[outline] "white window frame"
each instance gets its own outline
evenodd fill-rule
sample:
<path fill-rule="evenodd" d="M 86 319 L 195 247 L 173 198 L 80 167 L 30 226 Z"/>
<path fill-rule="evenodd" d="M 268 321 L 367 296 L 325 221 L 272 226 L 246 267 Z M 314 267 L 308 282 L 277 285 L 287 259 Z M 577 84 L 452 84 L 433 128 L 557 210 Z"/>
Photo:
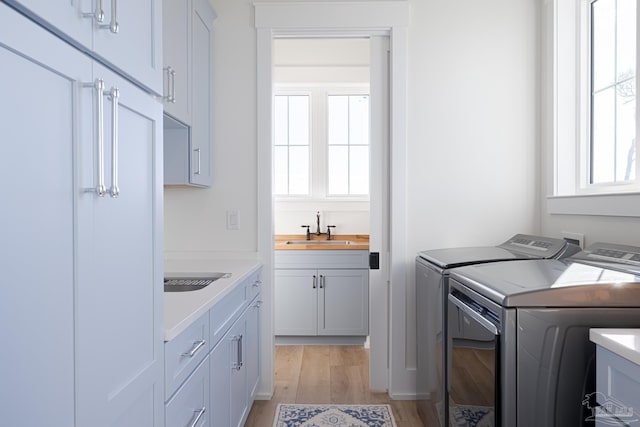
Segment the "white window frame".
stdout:
<path fill-rule="evenodd" d="M 310 154 L 311 159 L 310 168 L 310 195 L 275 195 L 275 201 L 280 202 L 298 202 L 302 203 L 331 202 L 369 202 L 369 195 L 328 195 L 328 166 L 327 109 L 326 96 L 331 95 L 370 95 L 370 89 L 369 84 L 350 83 L 344 85 L 333 83 L 329 84 L 274 84 L 274 97 L 280 95 L 296 95 L 307 94 L 311 95 L 310 114 L 311 141 Z"/>
<path fill-rule="evenodd" d="M 589 184 L 590 127 L 590 0 L 553 0 L 551 21 L 547 23 L 546 31 L 552 31 L 553 35 L 551 51 L 553 92 L 552 98 L 553 116 L 553 187 L 547 199 L 547 211 L 552 214 L 573 214 L 619 216 L 640 216 L 640 160 L 636 160 L 636 181 L 631 183 L 625 182 L 598 184 Z M 640 97 L 636 96 L 636 116 L 640 111 Z M 640 120 L 636 119 L 636 135 L 640 136 Z M 640 48 L 639 36 L 640 30 L 636 32 L 636 50 Z M 640 154 L 640 141 L 636 138 L 637 153 Z M 636 88 L 638 88 L 639 73 L 636 71 Z M 640 63 L 640 53 L 635 59 Z M 640 6 L 636 10 L 640 16 Z"/>

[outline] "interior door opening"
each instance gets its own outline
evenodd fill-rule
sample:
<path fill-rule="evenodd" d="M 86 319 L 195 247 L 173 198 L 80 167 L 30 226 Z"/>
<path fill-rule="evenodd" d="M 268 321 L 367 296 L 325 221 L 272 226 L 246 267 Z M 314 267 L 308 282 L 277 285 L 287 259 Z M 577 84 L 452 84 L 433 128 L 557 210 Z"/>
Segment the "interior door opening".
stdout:
<path fill-rule="evenodd" d="M 310 226 L 312 232 L 339 235 L 369 235 L 369 251 L 380 253 L 380 269 L 368 271 L 368 336 L 364 337 L 309 337 L 293 339 L 275 336 L 275 344 L 357 344 L 369 347 L 369 389 L 386 391 L 388 387 L 388 276 L 389 215 L 388 210 L 389 166 L 389 149 L 388 36 L 334 37 L 306 35 L 302 37 L 273 38 L 273 98 L 272 168 L 273 172 L 273 235 L 304 235 L 305 231 L 301 226 Z M 275 297 L 276 330 L 278 319 L 278 279 L 276 273 Z M 358 134 L 363 128 L 365 118 L 367 135 Z M 317 328 L 317 324 L 305 326 L 307 331 Z M 305 295 L 298 295 L 300 307 Z M 311 278 L 318 271 L 307 271 Z"/>

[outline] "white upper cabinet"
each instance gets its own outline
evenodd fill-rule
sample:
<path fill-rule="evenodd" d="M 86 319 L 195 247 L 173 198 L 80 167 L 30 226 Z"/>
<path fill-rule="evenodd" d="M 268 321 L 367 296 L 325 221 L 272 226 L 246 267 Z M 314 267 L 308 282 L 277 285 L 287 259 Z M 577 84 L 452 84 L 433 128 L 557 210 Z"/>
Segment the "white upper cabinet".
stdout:
<path fill-rule="evenodd" d="M 130 79 L 148 90 L 157 94 L 162 94 L 162 50 L 160 42 L 162 31 L 162 2 L 158 0 L 75 0 L 5 0 L 5 2 L 15 7 L 75 46 L 91 54 L 96 58 L 123 73 Z"/>
<path fill-rule="evenodd" d="M 188 47 L 191 42 L 191 14 L 192 0 L 165 0 L 163 4 L 163 27 L 164 97 L 164 111 L 168 114 L 182 123 L 187 125 L 191 124 L 191 51 Z"/>

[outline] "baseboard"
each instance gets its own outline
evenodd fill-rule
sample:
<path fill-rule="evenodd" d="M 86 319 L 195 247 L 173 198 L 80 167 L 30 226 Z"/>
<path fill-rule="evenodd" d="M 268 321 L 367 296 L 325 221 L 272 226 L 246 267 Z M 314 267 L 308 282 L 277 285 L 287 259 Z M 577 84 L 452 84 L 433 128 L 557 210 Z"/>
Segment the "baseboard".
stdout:
<path fill-rule="evenodd" d="M 285 346 L 302 345 L 347 345 L 364 346 L 366 341 L 366 336 L 275 336 L 275 345 Z"/>
<path fill-rule="evenodd" d="M 416 393 L 389 393 L 390 398 L 394 400 L 418 400 L 417 397 Z"/>

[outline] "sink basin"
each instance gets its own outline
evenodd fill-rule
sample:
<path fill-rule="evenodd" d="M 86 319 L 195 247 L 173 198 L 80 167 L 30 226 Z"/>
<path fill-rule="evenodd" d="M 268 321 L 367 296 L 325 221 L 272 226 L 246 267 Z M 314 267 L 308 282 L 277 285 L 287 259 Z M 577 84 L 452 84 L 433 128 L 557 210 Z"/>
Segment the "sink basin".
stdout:
<path fill-rule="evenodd" d="M 199 290 L 204 288 L 219 279 L 232 277 L 230 273 L 207 273 L 200 275 L 183 276 L 177 277 L 165 277 L 164 282 L 164 292 L 179 292 Z"/>
<path fill-rule="evenodd" d="M 354 243 L 348 240 L 293 240 L 291 241 L 286 241 L 285 244 L 290 245 L 349 245 Z"/>

